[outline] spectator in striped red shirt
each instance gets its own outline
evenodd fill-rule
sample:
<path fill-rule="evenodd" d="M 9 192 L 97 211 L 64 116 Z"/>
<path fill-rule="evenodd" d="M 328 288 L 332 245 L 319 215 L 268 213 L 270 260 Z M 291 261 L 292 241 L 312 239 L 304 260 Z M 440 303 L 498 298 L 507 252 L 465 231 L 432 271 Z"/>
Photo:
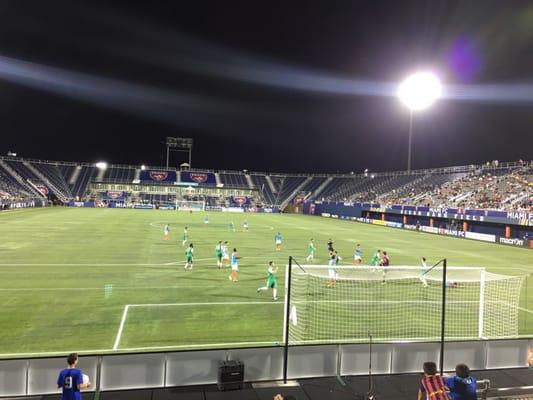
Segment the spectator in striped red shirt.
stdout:
<path fill-rule="evenodd" d="M 444 383 L 443 377 L 437 374 L 437 370 L 435 362 L 425 362 L 423 366 L 424 376 L 421 381 L 420 387 L 418 393 L 418 400 L 451 400 L 447 392 L 447 388 Z"/>

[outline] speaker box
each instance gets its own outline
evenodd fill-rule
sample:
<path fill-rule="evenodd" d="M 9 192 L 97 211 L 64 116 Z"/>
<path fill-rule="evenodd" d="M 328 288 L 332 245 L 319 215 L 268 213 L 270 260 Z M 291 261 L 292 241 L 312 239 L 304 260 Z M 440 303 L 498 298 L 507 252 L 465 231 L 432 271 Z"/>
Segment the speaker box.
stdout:
<path fill-rule="evenodd" d="M 219 361 L 218 376 L 217 383 L 219 390 L 223 391 L 228 390 L 238 390 L 243 388 L 244 376 L 244 365 L 242 362 L 235 360 L 229 360 L 225 361 Z"/>

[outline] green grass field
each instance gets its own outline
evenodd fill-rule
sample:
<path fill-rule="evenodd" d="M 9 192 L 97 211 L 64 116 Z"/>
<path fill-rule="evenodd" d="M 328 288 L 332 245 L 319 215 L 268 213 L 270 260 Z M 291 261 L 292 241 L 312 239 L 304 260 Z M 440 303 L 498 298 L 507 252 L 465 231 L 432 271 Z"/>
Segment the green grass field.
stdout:
<path fill-rule="evenodd" d="M 147 351 L 162 349 L 199 348 L 276 344 L 282 340 L 284 267 L 279 272 L 280 300 L 272 301 L 270 292 L 257 295 L 256 288 L 265 284 L 267 261 L 271 259 L 283 267 L 291 254 L 301 262 L 305 259 L 308 240 L 314 236 L 318 247 L 316 263 L 327 263 L 326 241 L 331 236 L 345 263 L 350 264 L 354 242 L 361 242 L 366 263 L 374 249 L 380 248 L 389 251 L 392 265 L 417 265 L 422 254 L 431 262 L 446 257 L 451 265 L 482 266 L 493 272 L 514 275 L 525 275 L 533 271 L 533 251 L 529 250 L 375 226 L 346 221 L 296 215 L 209 213 L 210 225 L 203 224 L 204 213 L 189 214 L 172 211 L 144 210 L 55 208 L 7 212 L 0 215 L 0 357 L 72 351 L 86 352 Z M 216 270 L 214 248 L 218 240 L 229 240 L 231 248 L 236 246 L 241 256 L 239 283 L 228 281 L 229 270 Z M 533 335 L 533 296 L 528 296 L 530 280 L 522 292 L 519 325 L 521 335 Z M 194 271 L 183 270 L 184 250 L 180 242 L 184 225 L 189 225 L 190 240 L 196 246 Z M 284 251 L 274 252 L 274 235 L 279 230 L 284 238 Z M 162 227 L 166 222 L 171 226 L 170 241 L 162 241 Z M 240 228 L 245 216 L 250 224 L 250 232 L 242 232 Z M 232 219 L 238 230 L 231 233 L 227 227 Z"/>

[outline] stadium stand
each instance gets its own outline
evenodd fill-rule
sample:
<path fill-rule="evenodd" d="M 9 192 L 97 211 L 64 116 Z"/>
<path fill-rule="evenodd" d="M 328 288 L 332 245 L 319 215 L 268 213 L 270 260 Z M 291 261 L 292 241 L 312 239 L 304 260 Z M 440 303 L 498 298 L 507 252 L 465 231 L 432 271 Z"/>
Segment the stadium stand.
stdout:
<path fill-rule="evenodd" d="M 245 190 L 250 204 L 284 207 L 292 201 L 317 200 L 378 203 L 382 205 L 421 205 L 433 207 L 451 207 L 513 211 L 533 211 L 533 167 L 531 162 L 518 161 L 511 163 L 494 162 L 486 164 L 413 171 L 410 175 L 404 171 L 379 173 L 315 175 L 231 171 L 215 172 L 217 183 L 226 189 L 239 189 L 231 195 L 242 195 Z M 165 182 L 139 181 L 140 167 L 125 165 L 109 165 L 106 170 L 100 170 L 91 164 L 23 159 L 16 157 L 0 157 L 0 189 L 4 197 L 9 196 L 27 197 L 42 196 L 38 186 L 44 185 L 63 202 L 95 198 L 93 185 L 99 183 L 111 183 L 128 185 L 138 182 L 145 185 L 169 186 Z M 179 199 L 179 195 L 167 195 L 152 188 L 140 197 L 143 202 L 152 199 L 163 202 Z M 205 192 L 201 195 L 208 200 L 207 205 L 227 204 L 229 194 Z M 201 185 L 213 188 L 213 183 Z M 193 170 L 199 174 L 205 171 Z"/>

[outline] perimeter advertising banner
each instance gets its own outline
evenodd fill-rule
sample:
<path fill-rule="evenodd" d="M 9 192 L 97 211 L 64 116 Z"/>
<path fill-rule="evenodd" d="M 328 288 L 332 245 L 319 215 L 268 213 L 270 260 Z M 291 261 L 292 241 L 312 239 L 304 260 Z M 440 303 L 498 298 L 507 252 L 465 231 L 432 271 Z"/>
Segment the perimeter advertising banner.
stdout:
<path fill-rule="evenodd" d="M 205 172 L 201 172 L 181 171 L 180 176 L 182 183 L 191 183 L 207 185 L 216 185 L 216 179 L 214 173 Z"/>
<path fill-rule="evenodd" d="M 176 182 L 177 178 L 176 171 L 154 170 L 145 170 L 140 173 L 140 180 L 145 183 L 172 183 Z"/>

